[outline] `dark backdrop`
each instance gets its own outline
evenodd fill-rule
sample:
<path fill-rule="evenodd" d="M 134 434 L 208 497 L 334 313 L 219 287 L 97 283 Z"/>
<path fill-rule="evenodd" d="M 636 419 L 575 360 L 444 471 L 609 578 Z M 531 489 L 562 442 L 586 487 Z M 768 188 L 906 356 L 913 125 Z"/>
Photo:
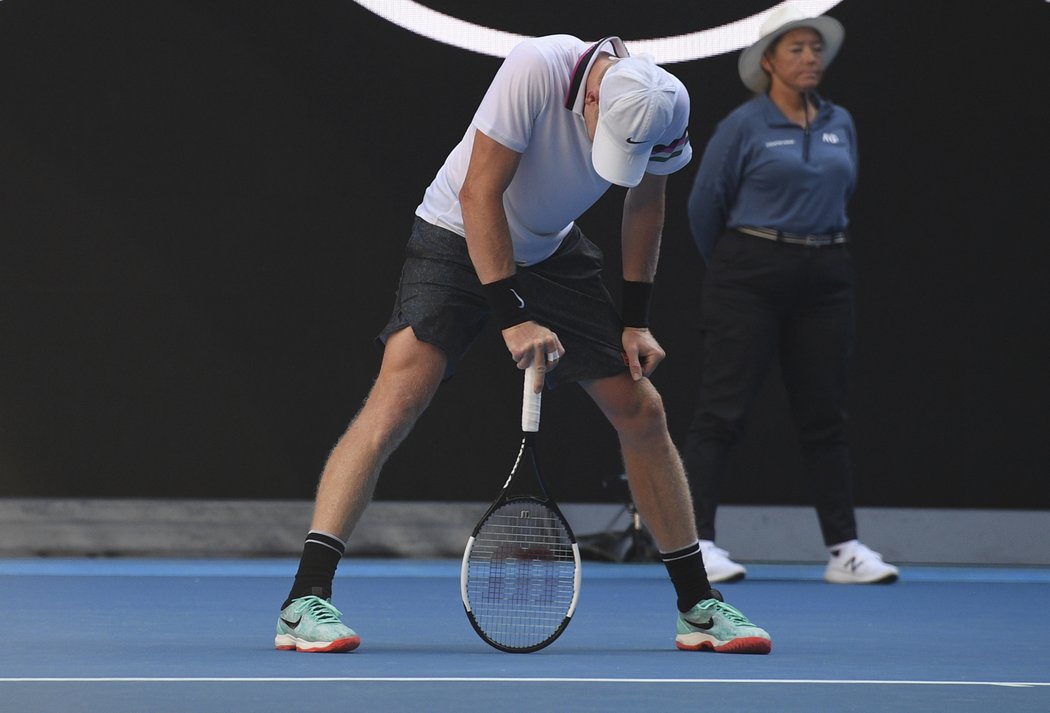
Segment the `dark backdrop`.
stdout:
<path fill-rule="evenodd" d="M 310 498 L 324 458 L 367 392 L 381 355 L 372 338 L 387 318 L 414 209 L 442 158 L 462 134 L 499 61 L 417 37 L 344 0 L 4 0 L 0 13 L 0 496 L 68 497 Z M 1047 213 L 1048 75 L 1045 46 L 1050 7 L 1041 0 L 986 4 L 845 1 L 830 12 L 846 24 L 848 38 L 821 91 L 853 112 L 861 141 L 861 183 L 851 209 L 860 308 L 851 425 L 859 505 L 1050 508 L 1046 282 L 1050 260 Z M 377 494 L 384 499 L 484 500 L 498 490 L 516 444 L 520 379 L 494 330 L 486 333 L 388 467 Z M 665 397 L 673 435 L 683 437 L 697 383 L 697 304 L 704 268 L 688 235 L 684 207 L 696 163 L 673 178 L 653 327 L 670 355 L 653 378 Z M 645 37 L 682 32 L 683 2 L 503 3 L 431 2 L 431 6 L 522 34 Z M 548 472 L 564 500 L 599 501 L 618 497 L 601 483 L 621 471 L 614 435 L 582 393 L 573 387 L 546 394 L 543 431 Z M 735 459 L 727 503 L 807 503 L 780 381 L 771 377 Z M 692 138 L 698 155 L 717 120 L 748 96 L 735 75 L 736 54 L 669 66 L 692 90 Z M 617 273 L 620 190 L 614 189 L 580 221 Z M 696 3 L 697 28 L 758 10 L 764 2 Z"/>

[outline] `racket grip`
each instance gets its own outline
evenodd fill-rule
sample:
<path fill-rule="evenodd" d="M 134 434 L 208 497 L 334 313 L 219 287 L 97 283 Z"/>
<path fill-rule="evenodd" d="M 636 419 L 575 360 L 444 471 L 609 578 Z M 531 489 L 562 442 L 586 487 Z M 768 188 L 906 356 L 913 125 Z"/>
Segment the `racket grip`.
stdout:
<path fill-rule="evenodd" d="M 534 386 L 537 376 L 537 370 L 535 366 L 530 366 L 525 370 L 522 409 L 522 431 L 528 433 L 536 433 L 539 429 L 542 393 L 535 393 Z"/>

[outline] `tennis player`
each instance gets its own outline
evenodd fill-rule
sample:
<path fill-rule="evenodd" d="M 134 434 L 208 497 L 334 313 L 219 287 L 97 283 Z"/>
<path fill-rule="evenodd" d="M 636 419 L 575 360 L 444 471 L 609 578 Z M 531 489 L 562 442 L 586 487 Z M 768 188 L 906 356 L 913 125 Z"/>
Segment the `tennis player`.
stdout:
<path fill-rule="evenodd" d="M 408 433 L 490 317 L 496 319 L 509 354 L 520 369 L 536 365 L 549 386 L 578 382 L 616 430 L 635 503 L 657 542 L 677 595 L 677 646 L 683 649 L 768 654 L 770 637 L 712 590 L 702 561 L 686 477 L 668 431 L 661 397 L 647 378 L 666 355 L 647 325 L 663 224 L 666 179 L 688 163 L 692 154 L 688 136 L 689 97 L 682 83 L 645 56 L 631 56 L 617 36 L 591 44 L 565 34 L 526 40 L 511 51 L 494 78 L 463 138 L 448 156 L 418 206 L 392 316 L 378 338 L 386 346 L 379 373 L 366 402 L 329 455 L 317 492 L 313 517 L 296 577 L 277 621 L 276 648 L 303 651 L 349 651 L 361 642 L 331 603 L 332 581 L 346 542 L 370 500 L 383 464 Z M 622 221 L 622 301 L 618 310 L 601 279 L 602 254 L 574 222 L 614 184 L 627 188 Z"/>

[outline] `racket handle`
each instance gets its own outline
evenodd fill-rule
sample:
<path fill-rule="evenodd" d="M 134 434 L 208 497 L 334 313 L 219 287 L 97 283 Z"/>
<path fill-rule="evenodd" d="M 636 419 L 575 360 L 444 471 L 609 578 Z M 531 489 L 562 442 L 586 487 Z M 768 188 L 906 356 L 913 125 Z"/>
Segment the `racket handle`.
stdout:
<path fill-rule="evenodd" d="M 528 433 L 536 433 L 539 429 L 542 393 L 535 393 L 534 386 L 537 376 L 537 370 L 535 366 L 530 366 L 525 370 L 522 409 L 522 431 Z"/>

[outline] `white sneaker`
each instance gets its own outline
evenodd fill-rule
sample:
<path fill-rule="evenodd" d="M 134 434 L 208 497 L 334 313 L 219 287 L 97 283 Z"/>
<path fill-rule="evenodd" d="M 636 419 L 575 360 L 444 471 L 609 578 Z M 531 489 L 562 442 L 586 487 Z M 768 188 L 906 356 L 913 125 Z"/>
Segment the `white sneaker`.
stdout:
<path fill-rule="evenodd" d="M 842 584 L 859 584 L 892 583 L 898 579 L 899 571 L 897 567 L 883 562 L 881 555 L 855 539 L 831 547 L 831 556 L 826 568 L 824 577 L 827 582 Z"/>
<path fill-rule="evenodd" d="M 716 583 L 734 582 L 743 579 L 746 574 L 746 568 L 730 559 L 727 551 L 716 546 L 714 541 L 700 540 L 700 545 L 702 556 L 709 582 Z"/>

